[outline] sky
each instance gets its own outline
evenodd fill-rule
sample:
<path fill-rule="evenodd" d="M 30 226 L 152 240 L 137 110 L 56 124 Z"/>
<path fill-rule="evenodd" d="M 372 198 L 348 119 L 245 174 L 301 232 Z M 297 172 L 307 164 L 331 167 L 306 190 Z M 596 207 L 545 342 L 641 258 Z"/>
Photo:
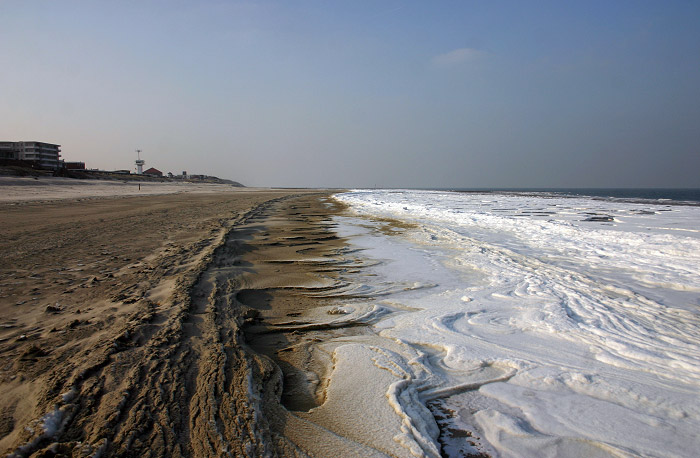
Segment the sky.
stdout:
<path fill-rule="evenodd" d="M 88 168 L 133 170 L 138 148 L 147 165 L 162 171 L 200 173 L 236 180 L 248 186 L 535 188 L 570 187 L 700 187 L 700 2 L 694 0 L 482 1 L 327 1 L 185 1 L 171 0 L 71 1 L 0 0 L 0 140 L 34 140 L 60 144 L 66 161 L 84 161 Z"/>

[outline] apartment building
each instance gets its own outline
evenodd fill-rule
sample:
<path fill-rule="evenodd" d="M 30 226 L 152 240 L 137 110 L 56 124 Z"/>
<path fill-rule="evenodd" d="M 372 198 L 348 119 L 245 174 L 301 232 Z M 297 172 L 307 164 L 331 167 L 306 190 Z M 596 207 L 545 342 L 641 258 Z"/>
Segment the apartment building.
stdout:
<path fill-rule="evenodd" d="M 11 159 L 31 161 L 42 167 L 52 169 L 57 169 L 61 166 L 60 155 L 60 145 L 34 141 L 22 141 L 16 142 L 0 141 L 0 159 Z"/>

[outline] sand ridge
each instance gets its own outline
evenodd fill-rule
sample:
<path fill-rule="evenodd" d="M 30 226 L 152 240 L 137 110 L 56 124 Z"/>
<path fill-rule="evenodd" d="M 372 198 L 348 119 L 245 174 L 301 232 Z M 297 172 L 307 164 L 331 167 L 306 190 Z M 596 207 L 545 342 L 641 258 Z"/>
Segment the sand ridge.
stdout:
<path fill-rule="evenodd" d="M 412 420 L 403 417 L 388 401 L 388 388 L 397 378 L 389 368 L 377 363 L 382 347 L 393 348 L 401 352 L 409 351 L 397 342 L 389 342 L 375 334 L 372 325 L 393 311 L 380 300 L 387 291 L 404 290 L 413 286 L 404 284 L 371 286 L 365 280 L 374 275 L 368 267 L 381 261 L 370 260 L 336 233 L 337 216 L 346 215 L 345 206 L 332 198 L 286 200 L 275 203 L 268 214 L 240 229 L 249 233 L 246 249 L 240 260 L 252 266 L 252 271 L 243 273 L 235 300 L 249 317 L 243 327 L 246 344 L 275 362 L 283 374 L 281 403 L 267 403 L 272 432 L 283 436 L 310 456 L 329 458 L 348 457 L 397 457 L 430 456 L 395 439 Z M 369 366 L 358 372 L 358 366 L 337 363 L 340 355 L 362 356 L 358 363 Z M 382 228 L 395 232 L 402 229 L 389 220 L 376 223 Z M 358 373 L 380 379 L 383 383 L 374 383 L 357 377 Z"/>

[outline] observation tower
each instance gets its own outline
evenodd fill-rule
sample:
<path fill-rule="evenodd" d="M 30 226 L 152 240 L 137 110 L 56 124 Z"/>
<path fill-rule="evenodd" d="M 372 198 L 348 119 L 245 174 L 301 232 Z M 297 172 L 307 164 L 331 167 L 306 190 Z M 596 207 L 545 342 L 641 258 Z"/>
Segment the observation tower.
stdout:
<path fill-rule="evenodd" d="M 145 163 L 145 160 L 140 159 L 140 154 L 141 150 L 138 149 L 136 150 L 137 154 L 137 159 L 135 162 L 137 169 L 137 174 L 141 175 L 142 173 L 143 175 L 143 167 Z"/>

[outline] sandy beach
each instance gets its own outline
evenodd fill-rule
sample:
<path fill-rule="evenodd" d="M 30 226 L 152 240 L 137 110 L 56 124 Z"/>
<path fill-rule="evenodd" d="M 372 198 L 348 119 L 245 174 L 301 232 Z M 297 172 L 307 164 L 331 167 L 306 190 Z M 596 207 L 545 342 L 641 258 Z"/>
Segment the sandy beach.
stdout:
<path fill-rule="evenodd" d="M 144 195 L 121 195 L 113 189 L 133 192 L 134 184 L 119 188 L 114 183 L 43 185 L 4 182 L 0 207 L 2 267 L 0 274 L 0 404 L 3 413 L 0 428 L 0 452 L 18 456 L 308 456 L 306 451 L 361 454 L 363 447 L 289 413 L 294 409 L 305 410 L 318 404 L 319 380 L 308 376 L 325 371 L 308 356 L 309 339 L 302 339 L 295 319 L 313 307 L 323 307 L 325 299 L 307 294 L 309 290 L 330 289 L 342 267 L 322 260 L 339 250 L 343 243 L 330 233 L 328 215 L 341 209 L 328 201 L 328 194 L 315 191 L 228 189 L 202 186 L 191 192 L 154 186 Z M 60 189 L 71 189 L 69 197 L 55 198 Z M 326 321 L 336 313 L 321 309 Z M 310 331 L 322 334 L 324 325 Z M 271 357 L 260 356 L 251 347 Z"/>
<path fill-rule="evenodd" d="M 210 1 L 198 2 L 39 2 L 1 1 L 0 144 L 0 458 L 636 458 L 700 458 L 700 128 L 700 1 L 495 3 Z"/>
<path fill-rule="evenodd" d="M 1 185 L 2 194 L 26 197 L 0 202 L 0 454 L 15 457 L 220 457 L 348 457 L 534 456 L 693 456 L 696 425 L 696 374 L 697 334 L 696 315 L 630 294 L 622 301 L 605 279 L 583 281 L 566 269 L 533 258 L 553 246 L 578 247 L 582 258 L 595 261 L 600 247 L 616 248 L 645 232 L 649 244 L 678 253 L 678 246 L 697 246 L 695 239 L 676 239 L 661 231 L 695 231 L 696 207 L 656 205 L 654 211 L 621 201 L 579 200 L 577 215 L 558 207 L 572 207 L 570 199 L 546 197 L 553 210 L 544 216 L 537 196 L 490 196 L 493 205 L 518 215 L 532 207 L 538 214 L 527 219 L 482 211 L 486 197 L 423 191 L 362 191 L 246 189 L 205 185 L 183 188 L 159 184 L 143 189 L 106 183 L 24 183 Z M 673 257 L 684 275 L 657 269 L 657 251 L 629 249 L 630 255 L 618 254 L 620 282 L 635 285 L 624 273 L 629 268 L 676 282 L 675 290 L 660 290 L 663 300 L 694 300 L 696 250 Z M 470 224 L 482 217 L 489 236 L 501 224 L 500 238 L 510 244 L 509 227 L 535 244 L 530 257 L 469 239 L 434 224 L 459 214 Z M 583 312 L 630 319 L 635 326 L 621 328 L 585 322 L 552 310 L 549 286 L 567 294 L 562 302 Z M 640 351 L 612 359 L 611 339 L 621 334 L 620 341 L 636 342 Z M 587 220 L 593 211 L 620 221 L 615 232 Z M 544 221 L 560 234 L 537 242 Z M 657 417 L 674 426 L 671 434 L 649 422 Z M 654 359 L 663 339 L 669 337 L 664 359 Z M 51 194 L 56 188 L 73 189 L 65 199 Z M 438 215 L 425 223 L 413 218 L 433 211 Z M 526 423 L 537 417 L 537 428 L 511 426 Z M 579 419 L 573 406 L 588 409 Z M 609 363 L 639 364 L 644 370 Z M 649 295 L 660 291 L 637 286 Z M 608 391 L 619 394 L 605 402 Z"/>

